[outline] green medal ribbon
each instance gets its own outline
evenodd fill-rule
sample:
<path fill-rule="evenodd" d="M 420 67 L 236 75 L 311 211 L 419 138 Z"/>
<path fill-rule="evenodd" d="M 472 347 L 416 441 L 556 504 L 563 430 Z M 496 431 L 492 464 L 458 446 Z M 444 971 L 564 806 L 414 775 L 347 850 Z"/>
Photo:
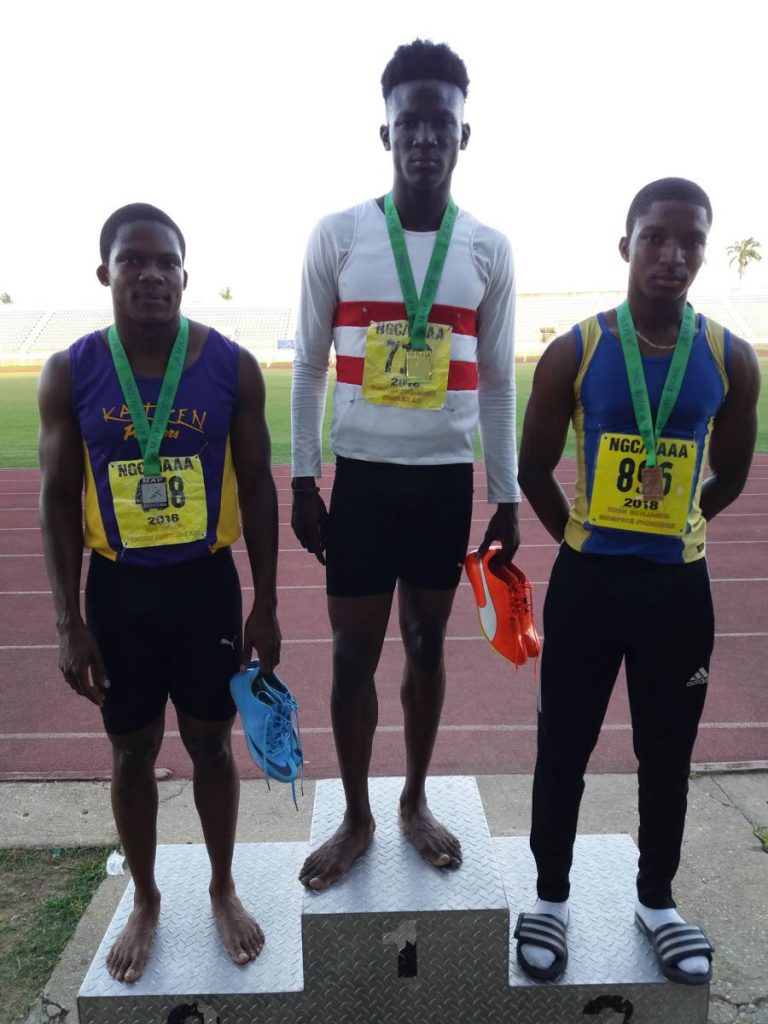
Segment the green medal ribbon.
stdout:
<path fill-rule="evenodd" d="M 391 245 L 408 318 L 411 340 L 411 350 L 424 351 L 428 318 L 432 307 L 443 269 L 458 210 L 457 206 L 450 197 L 435 241 L 421 294 L 417 293 L 411 265 L 406 246 L 403 230 L 391 191 L 385 196 L 384 209 Z"/>
<path fill-rule="evenodd" d="M 655 425 L 653 422 L 646 380 L 638 345 L 634 324 L 628 302 L 624 301 L 617 309 L 617 322 L 629 383 L 636 422 L 647 452 L 646 466 L 653 468 L 656 464 L 656 441 L 661 435 L 668 421 L 680 391 L 691 350 L 695 329 L 695 314 L 692 306 L 687 303 L 657 411 Z"/>
<path fill-rule="evenodd" d="M 124 398 L 130 414 L 144 463 L 144 477 L 160 475 L 159 448 L 167 426 L 186 357 L 189 335 L 189 321 L 181 316 L 179 329 L 168 360 L 151 426 L 121 339 L 114 324 L 109 327 L 108 340 L 115 368 Z"/>

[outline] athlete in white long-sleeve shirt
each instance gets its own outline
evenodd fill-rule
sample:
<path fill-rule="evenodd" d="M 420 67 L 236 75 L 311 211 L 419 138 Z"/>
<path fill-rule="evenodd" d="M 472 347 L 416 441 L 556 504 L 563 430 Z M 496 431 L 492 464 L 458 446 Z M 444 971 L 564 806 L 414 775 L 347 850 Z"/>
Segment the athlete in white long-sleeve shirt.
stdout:
<path fill-rule="evenodd" d="M 450 197 L 452 171 L 470 136 L 463 116 L 468 80 L 463 62 L 445 46 L 418 41 L 399 48 L 381 78 L 388 120 L 380 135 L 395 164 L 392 194 L 323 219 L 310 238 L 304 269 L 292 393 L 293 451 L 293 528 L 301 544 L 327 565 L 328 607 L 334 638 L 332 720 L 347 804 L 344 820 L 332 838 L 309 856 L 299 876 L 304 884 L 319 891 L 341 877 L 368 845 L 375 825 L 368 800 L 367 778 L 378 711 L 374 680 L 396 585 L 406 662 L 401 693 L 405 720 L 406 778 L 399 809 L 403 829 L 423 858 L 439 867 L 459 867 L 462 853 L 458 840 L 430 814 L 425 795 L 425 782 L 445 692 L 444 636 L 468 541 L 472 507 L 473 444 L 479 422 L 486 460 L 489 501 L 497 503 L 481 548 L 501 541 L 500 560 L 512 559 L 518 545 L 513 328 L 514 296 L 512 259 L 508 240 L 455 207 Z M 329 513 L 315 483 L 321 472 L 321 428 L 331 344 L 337 357 L 331 444 L 338 461 Z"/>

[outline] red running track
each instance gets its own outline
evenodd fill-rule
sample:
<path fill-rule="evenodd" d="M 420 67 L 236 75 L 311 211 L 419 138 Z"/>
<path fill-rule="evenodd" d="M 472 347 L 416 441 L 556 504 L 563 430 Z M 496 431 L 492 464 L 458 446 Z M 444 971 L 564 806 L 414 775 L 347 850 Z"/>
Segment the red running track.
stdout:
<path fill-rule="evenodd" d="M 58 674 L 53 610 L 37 525 L 38 471 L 14 469 L 0 473 L 0 779 L 85 779 L 110 777 L 110 753 L 97 709 L 71 691 Z M 717 639 L 708 698 L 693 760 L 700 762 L 743 762 L 768 760 L 768 690 L 764 681 L 768 652 L 768 456 L 758 456 L 743 496 L 710 525 L 708 558 L 716 610 Z M 449 625 L 447 645 L 448 693 L 432 769 L 437 773 L 466 774 L 531 772 L 535 755 L 536 683 L 533 664 L 517 671 L 494 652 L 480 634 L 470 588 L 462 581 Z M 298 696 L 309 777 L 336 776 L 337 768 L 329 720 L 330 643 L 321 566 L 298 547 L 290 529 L 289 467 L 276 467 L 280 506 L 279 610 L 284 642 L 280 674 Z M 377 676 L 381 717 L 372 759 L 374 774 L 402 774 L 404 759 L 399 691 L 402 657 L 393 616 Z M 635 769 L 625 689 L 620 679 L 611 702 L 603 732 L 589 767 L 594 771 L 629 772 Z M 521 509 L 523 543 L 517 561 L 535 583 L 535 603 L 540 610 L 556 548 L 525 502 Z M 158 765 L 185 779 L 191 767 L 178 737 L 172 708 Z M 476 500 L 471 542 L 476 547 L 484 532 L 489 510 L 484 498 L 484 467 L 476 466 Z M 237 757 L 244 777 L 257 775 L 239 729 L 234 737 Z M 558 473 L 567 492 L 571 493 L 575 468 L 565 462 Z M 241 540 L 234 552 L 244 583 L 250 580 Z M 327 496 L 334 470 L 329 466 L 321 483 Z"/>

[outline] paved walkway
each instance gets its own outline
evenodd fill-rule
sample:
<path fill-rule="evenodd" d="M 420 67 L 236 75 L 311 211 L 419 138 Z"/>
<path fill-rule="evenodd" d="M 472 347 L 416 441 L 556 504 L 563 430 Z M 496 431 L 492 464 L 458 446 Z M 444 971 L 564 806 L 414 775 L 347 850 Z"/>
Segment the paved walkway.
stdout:
<path fill-rule="evenodd" d="M 752 822 L 768 825 L 768 773 L 764 772 L 702 773 L 691 782 L 688 824 L 676 894 L 682 912 L 702 924 L 717 948 L 715 977 L 711 990 L 709 1024 L 768 1024 L 768 944 L 765 937 L 768 918 L 768 857 L 752 833 Z M 107 783 L 0 783 L 0 846 L 35 847 L 109 844 L 116 841 Z M 100 887 L 27 1023 L 58 1021 L 77 1024 L 76 992 L 126 885 L 125 877 L 108 877 Z M 308 840 L 314 787 L 309 783 L 297 814 L 287 789 L 275 785 L 270 793 L 263 782 L 244 782 L 238 842 Z M 590 775 L 579 824 L 583 833 L 636 833 L 636 793 L 633 775 Z M 478 776 L 478 782 L 492 835 L 527 835 L 530 818 L 530 776 Z M 160 842 L 202 842 L 189 781 L 161 780 Z M 521 894 L 521 910 L 534 899 L 532 894 Z"/>

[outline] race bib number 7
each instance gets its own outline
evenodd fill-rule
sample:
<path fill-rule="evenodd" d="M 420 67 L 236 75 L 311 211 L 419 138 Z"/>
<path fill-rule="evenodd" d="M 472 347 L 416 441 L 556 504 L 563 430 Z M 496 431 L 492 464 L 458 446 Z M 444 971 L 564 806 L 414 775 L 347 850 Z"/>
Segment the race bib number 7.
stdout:
<path fill-rule="evenodd" d="M 657 440 L 657 463 L 663 480 L 663 493 L 643 494 L 643 471 L 646 467 L 647 452 L 641 438 L 637 435 L 604 433 L 600 438 L 589 513 L 590 523 L 600 527 L 677 536 L 685 533 L 692 494 L 694 473 L 697 462 L 697 445 L 695 441 L 667 438 Z"/>
<path fill-rule="evenodd" d="M 202 465 L 198 455 L 174 458 L 160 458 L 160 476 L 145 477 L 142 460 L 127 460 L 109 463 L 108 471 L 114 509 L 122 543 L 125 548 L 139 548 L 184 543 L 203 539 L 207 531 L 207 511 L 205 487 Z"/>
<path fill-rule="evenodd" d="M 445 404 L 451 351 L 452 331 L 451 326 L 428 323 L 426 331 L 425 349 L 412 350 L 408 320 L 374 323 L 367 332 L 362 390 L 363 398 L 374 404 L 419 409 L 441 409 Z"/>

